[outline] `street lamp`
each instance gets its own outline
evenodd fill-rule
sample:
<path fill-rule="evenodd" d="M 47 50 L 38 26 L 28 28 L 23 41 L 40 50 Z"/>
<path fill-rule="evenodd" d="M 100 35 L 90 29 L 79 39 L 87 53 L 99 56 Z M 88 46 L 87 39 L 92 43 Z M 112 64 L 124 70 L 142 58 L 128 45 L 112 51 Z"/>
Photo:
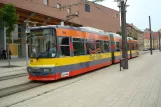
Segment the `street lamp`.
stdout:
<path fill-rule="evenodd" d="M 25 39 L 26 43 L 25 41 L 26 45 L 25 43 L 26 49 L 26 66 L 28 66 L 28 48 L 27 37 L 29 24 L 31 21 L 27 20 L 24 21 L 26 24 L 25 37 Z"/>
<path fill-rule="evenodd" d="M 161 51 L 160 42 L 160 31 L 158 31 L 159 37 L 159 51 Z"/>
<path fill-rule="evenodd" d="M 149 24 L 150 36 L 150 54 L 152 55 L 153 54 L 152 49 L 152 39 L 151 26 L 151 17 L 149 15 Z"/>
<path fill-rule="evenodd" d="M 122 35 L 122 56 L 124 60 L 122 61 L 124 61 L 123 64 L 123 69 L 128 69 L 128 60 L 127 47 L 127 43 L 126 28 L 126 4 L 127 0 L 126 1 L 126 2 L 123 0 L 114 0 L 114 2 L 118 2 L 119 6 L 118 4 L 118 7 L 121 8 L 121 21 Z"/>

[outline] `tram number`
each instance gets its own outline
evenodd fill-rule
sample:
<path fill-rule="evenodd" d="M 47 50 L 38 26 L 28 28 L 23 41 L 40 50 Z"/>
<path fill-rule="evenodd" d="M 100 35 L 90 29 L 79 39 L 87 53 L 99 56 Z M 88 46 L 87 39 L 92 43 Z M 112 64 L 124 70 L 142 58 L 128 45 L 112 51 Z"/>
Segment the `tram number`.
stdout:
<path fill-rule="evenodd" d="M 63 72 L 61 75 L 61 77 L 64 77 L 69 76 L 69 72 Z"/>
<path fill-rule="evenodd" d="M 95 60 L 102 59 L 102 55 L 98 54 L 90 54 L 90 58 L 91 60 Z"/>

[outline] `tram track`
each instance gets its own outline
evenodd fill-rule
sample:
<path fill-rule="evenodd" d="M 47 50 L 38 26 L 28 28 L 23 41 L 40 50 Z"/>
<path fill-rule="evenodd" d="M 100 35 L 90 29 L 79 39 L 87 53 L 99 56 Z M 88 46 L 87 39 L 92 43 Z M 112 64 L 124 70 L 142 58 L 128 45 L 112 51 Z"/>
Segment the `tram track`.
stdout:
<path fill-rule="evenodd" d="M 26 83 L 13 86 L 1 89 L 0 90 L 0 98 L 14 94 L 19 92 L 27 90 L 38 87 L 44 85 L 45 85 L 45 83 L 35 82 L 31 82 L 33 81 L 29 82 Z"/>
<path fill-rule="evenodd" d="M 36 82 L 31 81 L 26 83 L 21 84 L 8 87 L 0 89 L 0 98 L 8 96 L 19 92 L 27 90 L 41 86 L 46 84 L 48 83 Z M 27 76 L 27 73 L 20 73 L 22 74 L 17 74 L 1 77 L 0 76 L 0 81 L 7 80 L 20 77 Z M 144 52 L 139 55 L 142 55 L 147 53 L 149 52 Z"/>
<path fill-rule="evenodd" d="M 6 76 L 0 77 L 0 81 L 8 80 L 11 79 L 21 77 L 29 75 L 26 73 L 19 73 L 21 74 L 17 74 Z"/>

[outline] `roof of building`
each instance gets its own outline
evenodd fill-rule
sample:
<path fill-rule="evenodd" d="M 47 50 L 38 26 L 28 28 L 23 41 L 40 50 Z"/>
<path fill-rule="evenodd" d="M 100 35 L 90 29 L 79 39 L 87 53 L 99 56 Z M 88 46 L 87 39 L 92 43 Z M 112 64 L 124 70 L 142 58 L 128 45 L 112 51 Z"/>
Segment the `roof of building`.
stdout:
<path fill-rule="evenodd" d="M 138 28 L 132 24 L 127 23 L 127 27 L 131 27 L 137 31 L 140 32 L 144 32 L 142 31 Z"/>

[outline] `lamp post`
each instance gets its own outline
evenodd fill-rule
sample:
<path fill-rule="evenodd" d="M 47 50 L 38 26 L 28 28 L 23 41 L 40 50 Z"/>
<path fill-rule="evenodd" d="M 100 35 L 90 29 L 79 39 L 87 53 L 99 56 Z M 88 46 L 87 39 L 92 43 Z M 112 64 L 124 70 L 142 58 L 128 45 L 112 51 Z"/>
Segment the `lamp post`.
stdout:
<path fill-rule="evenodd" d="M 160 31 L 158 31 L 159 37 L 159 51 L 161 51 L 160 42 Z"/>
<path fill-rule="evenodd" d="M 126 4 L 127 0 L 126 1 L 126 2 L 123 0 L 114 0 L 114 1 L 119 3 L 119 8 L 121 8 L 121 22 L 122 36 L 122 56 L 124 60 L 122 61 L 124 61 L 123 64 L 123 69 L 128 69 L 128 60 L 127 47 L 127 43 L 126 28 Z"/>
<path fill-rule="evenodd" d="M 152 51 L 152 41 L 151 28 L 151 17 L 149 15 L 149 24 L 150 36 L 150 50 L 151 56 L 153 54 Z"/>

